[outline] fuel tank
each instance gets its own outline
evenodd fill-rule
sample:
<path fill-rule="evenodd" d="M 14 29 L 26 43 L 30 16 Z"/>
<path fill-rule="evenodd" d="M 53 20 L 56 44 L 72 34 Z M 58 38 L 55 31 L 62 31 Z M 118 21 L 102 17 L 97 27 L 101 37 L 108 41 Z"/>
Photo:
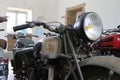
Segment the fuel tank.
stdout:
<path fill-rule="evenodd" d="M 41 54 L 45 55 L 47 58 L 52 59 L 57 58 L 61 51 L 61 45 L 62 47 L 61 43 L 62 43 L 60 38 L 55 36 L 50 36 L 52 37 L 48 37 L 44 39 L 42 45 Z"/>
<path fill-rule="evenodd" d="M 112 35 L 107 35 L 101 38 L 97 41 L 92 44 L 92 47 L 97 48 L 101 48 L 114 49 L 120 49 L 120 34 L 110 34 Z"/>

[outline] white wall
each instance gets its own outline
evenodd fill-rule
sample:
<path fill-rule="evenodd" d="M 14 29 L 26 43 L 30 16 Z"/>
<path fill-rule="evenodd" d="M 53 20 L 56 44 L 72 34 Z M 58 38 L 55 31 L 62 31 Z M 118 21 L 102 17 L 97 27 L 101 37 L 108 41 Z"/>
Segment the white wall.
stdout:
<path fill-rule="evenodd" d="M 86 12 L 92 12 L 90 11 L 98 13 L 102 19 L 104 27 L 105 28 L 114 28 L 118 25 L 120 24 L 120 8 L 119 10 L 120 4 L 120 0 L 58 0 L 59 5 L 57 6 L 59 6 L 58 9 L 59 9 L 58 12 L 58 16 L 59 14 L 58 19 L 59 21 L 64 22 L 64 19 L 60 19 L 62 18 L 60 17 L 65 15 L 65 11 L 66 7 L 70 7 L 78 4 L 85 3 L 86 3 L 86 7 L 85 8 Z"/>
<path fill-rule="evenodd" d="M 53 21 L 56 20 L 58 16 L 57 17 L 57 12 L 59 12 L 55 10 L 57 10 L 57 5 L 53 5 L 58 3 L 55 1 L 57 0 L 0 0 L 0 16 L 6 16 L 7 8 L 8 7 L 12 7 L 19 8 L 28 9 L 32 10 L 32 14 L 33 20 L 37 20 L 36 19 L 44 21 L 51 21 L 49 20 Z M 6 23 L 2 23 L 1 25 L 0 23 L 0 28 L 4 28 L 6 30 Z M 3 36 L 3 39 L 6 34 L 6 31 L 4 32 L 0 32 L 0 34 L 3 34 L 1 35 L 0 35 L 1 39 Z M 37 29 L 34 29 L 33 32 L 33 34 L 37 34 Z"/>
<path fill-rule="evenodd" d="M 12 7 L 28 9 L 32 10 L 33 14 L 33 20 L 36 20 L 37 17 L 41 18 L 38 20 L 47 21 L 54 21 L 56 20 L 64 23 L 64 19 L 60 18 L 65 15 L 65 11 L 66 7 L 69 7 L 83 3 L 86 3 L 86 7 L 85 8 L 87 12 L 92 11 L 98 13 L 102 19 L 104 27 L 105 28 L 110 28 L 115 27 L 120 24 L 120 11 L 119 9 L 120 5 L 119 7 L 120 0 L 0 0 L 0 16 L 5 15 L 6 15 L 7 7 Z M 0 24 L 0 28 L 5 28 L 6 30 L 6 23 L 2 23 L 4 24 Z M 6 35 L 6 32 L 0 32 L 1 36 Z M 35 34 L 37 34 L 37 29 L 34 29 L 33 32 Z"/>
<path fill-rule="evenodd" d="M 36 7 L 37 12 L 34 14 L 33 13 L 33 18 L 34 16 L 42 18 L 41 19 L 41 21 L 49 22 L 52 21 L 56 21 L 58 18 L 57 19 L 58 15 L 58 11 L 57 7 L 58 9 L 57 0 L 44 0 L 44 4 L 43 1 L 43 0 L 38 1 L 41 2 L 42 2 L 42 6 L 39 6 L 39 9 L 44 10 L 42 11 L 40 13 Z M 35 29 L 34 27 L 33 34 L 37 34 L 37 32 L 38 28 L 36 27 Z M 36 42 L 37 41 L 42 37 L 38 38 L 34 38 L 32 39 Z M 44 32 L 48 32 L 49 31 L 45 29 Z M 43 16 L 41 16 L 42 13 Z M 33 20 L 35 20 L 34 18 Z M 33 8 L 33 10 L 34 10 L 34 9 Z M 38 16 L 38 15 L 39 15 L 40 16 Z"/>
<path fill-rule="evenodd" d="M 45 5 L 42 5 L 46 2 L 45 1 L 39 2 L 41 1 L 37 1 L 31 0 L 32 1 L 26 0 L 0 0 L 0 16 L 3 15 L 1 16 L 6 16 L 7 11 L 7 7 L 12 7 L 19 8 L 28 9 L 32 10 L 33 14 L 33 19 L 35 19 L 39 16 L 44 16 L 42 15 L 46 13 L 44 11 Z M 2 33 L 0 32 L 2 35 L 1 37 L 3 37 L 3 35 L 6 35 L 6 32 Z M 0 26 L 3 26 L 3 24 L 0 24 Z M 6 28 L 6 25 L 4 25 L 4 28 Z M 5 22 L 4 24 L 6 24 Z"/>

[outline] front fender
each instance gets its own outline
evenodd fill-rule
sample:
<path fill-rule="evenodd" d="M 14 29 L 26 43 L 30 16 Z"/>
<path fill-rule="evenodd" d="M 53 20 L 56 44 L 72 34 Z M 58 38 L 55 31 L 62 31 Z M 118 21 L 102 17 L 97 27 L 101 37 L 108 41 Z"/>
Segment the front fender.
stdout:
<path fill-rule="evenodd" d="M 119 74 L 120 74 L 120 58 L 113 56 L 94 56 L 96 57 L 91 57 L 84 60 L 80 62 L 80 66 L 82 67 L 87 66 L 92 66 L 90 65 L 103 67 L 109 69 L 110 69 Z"/>

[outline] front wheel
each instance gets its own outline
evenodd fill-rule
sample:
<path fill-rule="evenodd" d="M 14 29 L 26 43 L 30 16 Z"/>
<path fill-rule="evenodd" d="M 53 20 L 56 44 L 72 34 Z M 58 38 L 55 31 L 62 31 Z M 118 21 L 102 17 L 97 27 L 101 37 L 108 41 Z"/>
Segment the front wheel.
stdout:
<path fill-rule="evenodd" d="M 87 80 L 119 80 L 120 79 L 120 75 L 119 75 L 112 71 L 108 69 L 102 67 L 94 66 L 86 66 L 88 67 L 84 67 L 83 70 L 84 79 Z"/>
<path fill-rule="evenodd" d="M 85 80 L 120 80 L 120 75 L 117 74 L 113 72 L 111 72 L 111 70 L 101 67 L 95 66 L 88 66 L 80 69 L 82 69 L 82 71 L 84 79 Z M 72 74 L 71 74 L 67 80 L 81 80 L 78 74 L 77 68 L 75 71 L 77 78 L 77 79 L 74 78 Z"/>

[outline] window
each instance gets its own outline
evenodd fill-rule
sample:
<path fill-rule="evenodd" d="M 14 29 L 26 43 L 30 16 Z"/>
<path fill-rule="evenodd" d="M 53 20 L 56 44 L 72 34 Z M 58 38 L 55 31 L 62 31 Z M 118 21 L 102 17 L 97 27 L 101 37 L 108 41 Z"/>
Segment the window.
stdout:
<path fill-rule="evenodd" d="M 20 25 L 25 23 L 25 21 L 31 21 L 32 19 L 32 12 L 33 11 L 24 9 L 12 8 L 8 8 L 7 14 L 8 18 L 7 25 L 7 33 L 9 33 L 13 32 L 13 26 Z M 28 33 L 32 33 L 32 29 L 24 29 L 26 30 L 22 30 L 20 31 L 24 34 Z"/>

